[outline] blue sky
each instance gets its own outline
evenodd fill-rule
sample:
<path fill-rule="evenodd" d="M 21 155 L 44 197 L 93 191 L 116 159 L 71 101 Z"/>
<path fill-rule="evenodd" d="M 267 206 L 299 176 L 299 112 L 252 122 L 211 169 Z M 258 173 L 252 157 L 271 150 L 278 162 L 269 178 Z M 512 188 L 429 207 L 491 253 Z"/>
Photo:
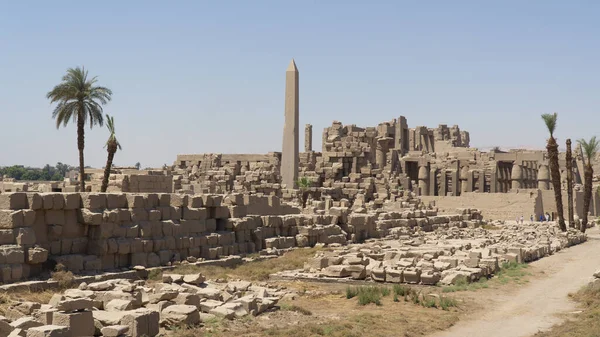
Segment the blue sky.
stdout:
<path fill-rule="evenodd" d="M 21 164 L 39 166 L 50 162 L 78 163 L 75 124 L 57 130 L 51 117 L 52 107 L 44 96 L 70 67 L 84 65 L 104 85 L 114 90 L 113 100 L 104 110 L 115 117 L 117 136 L 124 148 L 115 157 L 116 165 L 132 165 L 139 161 L 143 167 L 174 163 L 177 153 L 264 153 L 281 149 L 283 127 L 285 70 L 293 56 L 300 71 L 300 124 L 313 123 L 313 146 L 320 150 L 322 130 L 334 121 L 371 127 L 404 114 L 411 128 L 420 125 L 456 124 L 471 134 L 471 146 L 481 147 L 501 146 L 543 148 L 547 134 L 539 114 L 559 112 L 557 137 L 562 144 L 567 136 L 576 139 L 598 134 L 600 98 L 600 2 L 588 1 L 229 1 L 0 1 L 0 111 L 3 128 L 0 134 L 0 165 Z M 105 162 L 106 128 L 86 129 L 86 164 L 101 168 Z"/>

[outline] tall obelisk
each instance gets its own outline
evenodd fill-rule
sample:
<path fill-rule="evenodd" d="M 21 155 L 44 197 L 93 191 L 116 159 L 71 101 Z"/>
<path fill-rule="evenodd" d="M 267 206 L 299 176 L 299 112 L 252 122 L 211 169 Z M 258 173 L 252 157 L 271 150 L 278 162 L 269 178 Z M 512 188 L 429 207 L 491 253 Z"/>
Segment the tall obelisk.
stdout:
<path fill-rule="evenodd" d="M 286 71 L 285 106 L 285 118 L 281 167 L 282 184 L 285 184 L 288 189 L 296 188 L 297 186 L 299 159 L 299 73 L 293 58 Z"/>

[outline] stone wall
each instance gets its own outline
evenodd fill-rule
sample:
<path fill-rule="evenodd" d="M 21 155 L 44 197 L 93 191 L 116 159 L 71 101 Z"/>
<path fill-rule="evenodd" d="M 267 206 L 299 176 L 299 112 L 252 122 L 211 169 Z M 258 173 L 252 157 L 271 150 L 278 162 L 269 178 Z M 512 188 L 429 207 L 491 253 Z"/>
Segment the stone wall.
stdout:
<path fill-rule="evenodd" d="M 336 223 L 338 218 L 333 216 L 299 215 L 247 215 L 248 208 L 242 195 L 227 195 L 130 194 L 75 193 L 8 193 L 0 195 L 0 281 L 7 282 L 25 279 L 52 269 L 54 264 L 62 263 L 70 270 L 77 273 L 111 270 L 135 265 L 154 266 L 163 265 L 191 257 L 213 259 L 222 256 L 257 252 L 266 248 L 286 248 L 324 243 L 346 243 L 347 236 Z M 278 198 L 268 198 L 264 211 L 273 214 L 294 211 L 280 205 Z M 257 197 L 248 197 L 246 202 L 257 201 Z M 250 205 L 251 210 L 260 209 Z M 257 204 L 266 204 L 262 200 Z"/>
<path fill-rule="evenodd" d="M 422 196 L 421 200 L 425 203 L 434 201 L 440 212 L 445 213 L 449 212 L 454 213 L 457 208 L 477 208 L 485 219 L 489 219 L 512 220 L 522 216 L 527 220 L 529 220 L 530 215 L 540 215 L 547 210 L 544 205 L 541 209 L 542 194 L 540 190 L 521 190 L 517 193 L 464 193 L 460 196 L 452 197 L 428 196 Z M 544 192 L 553 192 L 551 191 L 542 191 Z"/>

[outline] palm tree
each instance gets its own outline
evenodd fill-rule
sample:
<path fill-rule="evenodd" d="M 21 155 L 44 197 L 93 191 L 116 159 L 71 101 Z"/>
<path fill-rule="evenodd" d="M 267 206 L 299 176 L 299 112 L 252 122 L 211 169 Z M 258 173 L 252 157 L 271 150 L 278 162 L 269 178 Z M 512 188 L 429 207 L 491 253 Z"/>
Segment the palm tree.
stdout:
<path fill-rule="evenodd" d="M 109 178 L 114 156 L 117 150 L 121 150 L 121 146 L 117 139 L 116 139 L 114 123 L 114 118 L 106 114 L 107 127 L 110 133 L 109 139 L 107 141 L 105 146 L 107 149 L 108 155 L 107 162 L 105 167 L 103 179 L 101 187 L 101 192 L 106 192 L 108 185 Z"/>
<path fill-rule="evenodd" d="M 555 196 L 555 200 L 558 217 L 559 228 L 563 231 L 567 230 L 564 219 L 564 215 L 562 199 L 561 182 L 561 178 L 559 169 L 558 154 L 558 145 L 553 135 L 556 128 L 557 120 L 557 114 L 556 112 L 552 114 L 544 114 L 541 116 L 550 134 L 550 137 L 547 141 L 547 146 L 546 146 L 548 153 L 551 178 Z"/>
<path fill-rule="evenodd" d="M 97 78 L 95 77 L 88 79 L 88 72 L 83 68 L 68 68 L 67 74 L 63 76 L 62 82 L 54 87 L 51 91 L 46 94 L 51 103 L 59 102 L 51 115 L 56 119 L 56 124 L 57 130 L 61 125 L 66 126 L 70 120 L 77 124 L 77 139 L 79 154 L 79 165 L 81 190 L 85 192 L 84 138 L 84 127 L 89 119 L 90 129 L 95 125 L 103 125 L 102 105 L 107 104 L 111 99 L 112 91 L 107 88 L 95 85 Z"/>
<path fill-rule="evenodd" d="M 583 139 L 581 139 L 578 141 L 582 148 L 583 152 L 587 158 L 587 162 L 584 167 L 584 196 L 583 213 L 581 225 L 580 229 L 583 233 L 586 230 L 588 221 L 588 214 L 590 206 L 592 195 L 592 182 L 593 174 L 592 159 L 594 158 L 600 147 L 600 143 L 594 135 L 588 142 Z"/>
<path fill-rule="evenodd" d="M 297 184 L 301 192 L 301 197 L 303 208 L 305 208 L 310 193 L 309 189 L 312 183 L 310 179 L 306 177 L 301 177 L 297 182 Z"/>
<path fill-rule="evenodd" d="M 569 227 L 574 227 L 575 225 L 574 221 L 573 200 L 573 164 L 571 144 L 571 139 L 566 139 L 566 165 L 567 187 L 568 214 Z"/>

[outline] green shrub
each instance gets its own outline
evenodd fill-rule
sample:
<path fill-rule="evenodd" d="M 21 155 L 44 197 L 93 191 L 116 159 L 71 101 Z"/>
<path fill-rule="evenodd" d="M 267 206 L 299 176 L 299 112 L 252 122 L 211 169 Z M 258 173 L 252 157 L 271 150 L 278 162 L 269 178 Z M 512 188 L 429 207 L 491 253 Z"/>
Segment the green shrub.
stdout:
<path fill-rule="evenodd" d="M 408 287 L 397 284 L 396 283 L 393 287 L 394 294 L 400 296 L 404 296 L 410 292 L 410 288 Z"/>
<path fill-rule="evenodd" d="M 381 291 L 379 287 L 361 287 L 360 289 L 359 287 L 358 297 L 358 301 L 360 305 L 366 305 L 370 303 L 373 303 L 377 305 L 381 305 Z"/>
<path fill-rule="evenodd" d="M 433 308 L 437 307 L 436 301 L 435 298 L 434 298 L 430 296 L 425 296 L 421 303 L 423 307 L 429 308 Z"/>
<path fill-rule="evenodd" d="M 447 310 L 451 307 L 456 307 L 457 305 L 456 300 L 443 296 L 441 296 L 440 299 L 440 306 L 443 310 Z"/>
<path fill-rule="evenodd" d="M 358 292 L 358 289 L 353 287 L 347 287 L 346 290 L 346 298 L 349 299 L 353 298 L 353 297 L 357 296 Z"/>
<path fill-rule="evenodd" d="M 380 287 L 380 292 L 382 296 L 386 297 L 389 296 L 390 292 L 390 289 L 387 287 L 382 287 L 381 289 Z"/>
<path fill-rule="evenodd" d="M 399 294 L 394 293 L 393 297 L 393 301 L 395 302 L 399 302 L 398 295 Z"/>

